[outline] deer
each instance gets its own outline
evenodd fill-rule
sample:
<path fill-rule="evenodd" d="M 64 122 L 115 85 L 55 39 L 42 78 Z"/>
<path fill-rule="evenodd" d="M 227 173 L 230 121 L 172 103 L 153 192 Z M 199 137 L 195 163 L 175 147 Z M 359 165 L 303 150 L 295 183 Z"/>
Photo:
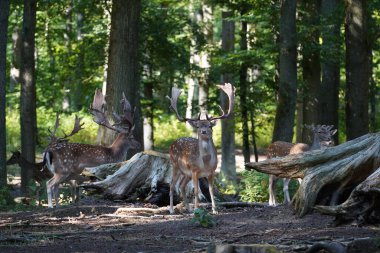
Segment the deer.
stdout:
<path fill-rule="evenodd" d="M 306 126 L 313 134 L 313 140 L 311 145 L 303 143 L 292 143 L 281 141 L 276 141 L 271 144 L 267 149 L 267 158 L 270 159 L 276 157 L 282 157 L 287 155 L 291 155 L 303 153 L 309 151 L 326 148 L 334 145 L 333 137 L 337 131 L 336 129 L 333 129 L 334 125 L 318 125 L 316 126 L 312 125 L 310 126 Z M 277 204 L 275 193 L 275 189 L 276 183 L 279 178 L 274 175 L 269 175 L 269 206 L 276 206 Z M 289 178 L 284 178 L 283 181 L 284 203 L 289 205 L 290 201 L 290 197 L 288 188 L 290 180 Z M 303 181 L 300 179 L 297 180 L 301 183 Z"/>
<path fill-rule="evenodd" d="M 80 181 L 83 179 L 80 175 L 85 168 L 98 166 L 103 164 L 119 162 L 123 160 L 126 154 L 129 149 L 140 149 L 140 143 L 134 139 L 133 133 L 133 116 L 131 106 L 123 92 L 123 97 L 120 102 L 123 112 L 121 116 L 113 112 L 116 123 L 111 124 L 106 115 L 106 104 L 104 96 L 100 89 L 96 89 L 93 101 L 90 107 L 90 113 L 92 114 L 94 122 L 111 130 L 115 131 L 117 134 L 115 141 L 109 147 L 79 143 L 72 143 L 68 141 L 68 138 L 81 130 L 80 119 L 76 117 L 74 128 L 70 134 L 60 138 L 55 137 L 56 130 L 59 124 L 57 119 L 51 138 L 51 142 L 45 150 L 44 155 L 48 169 L 52 172 L 53 176 L 47 183 L 48 207 L 53 209 L 52 196 L 54 196 L 55 206 L 58 207 L 58 192 L 60 184 L 71 180 Z M 79 197 L 79 189 L 77 185 L 74 201 L 77 201 Z"/>
<path fill-rule="evenodd" d="M 17 164 L 21 167 L 25 167 L 31 169 L 32 171 L 32 177 L 39 185 L 36 190 L 36 194 L 39 204 L 40 206 L 41 204 L 41 191 L 43 190 L 43 186 L 47 180 L 51 178 L 52 176 L 51 172 L 48 170 L 44 161 L 39 163 L 34 163 L 30 162 L 23 157 L 19 151 L 13 151 L 11 157 L 7 160 L 6 165 L 12 165 Z"/>
<path fill-rule="evenodd" d="M 199 184 L 199 178 L 207 177 L 207 179 L 212 205 L 212 211 L 215 215 L 217 213 L 214 196 L 213 187 L 213 182 L 218 161 L 217 158 L 217 152 L 213 140 L 213 133 L 212 129 L 216 124 L 218 120 L 229 118 L 232 114 L 234 103 L 234 88 L 229 82 L 224 85 L 216 85 L 228 96 L 229 104 L 227 113 L 219 106 L 222 114 L 216 117 L 210 116 L 206 113 L 206 118 L 201 120 L 201 114 L 198 115 L 198 118 L 185 118 L 180 116 L 177 107 L 177 101 L 182 91 L 173 86 L 171 97 L 167 96 L 170 101 L 170 108 L 175 114 L 177 118 L 180 122 L 187 122 L 196 130 L 198 138 L 186 137 L 180 138 L 174 141 L 171 145 L 169 151 L 172 168 L 172 177 L 170 185 L 170 202 L 169 213 L 174 214 L 173 203 L 173 195 L 175 186 L 180 179 L 179 183 L 181 195 L 187 210 L 189 210 L 186 194 L 186 185 L 192 180 L 194 191 L 194 209 L 198 208 L 199 202 L 198 198 Z"/>

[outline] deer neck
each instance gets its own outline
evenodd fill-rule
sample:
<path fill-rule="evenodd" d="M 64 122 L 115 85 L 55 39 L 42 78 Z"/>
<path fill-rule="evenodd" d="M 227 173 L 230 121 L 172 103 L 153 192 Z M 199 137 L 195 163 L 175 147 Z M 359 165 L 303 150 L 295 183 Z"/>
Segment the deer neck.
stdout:
<path fill-rule="evenodd" d="M 119 133 L 114 141 L 109 148 L 110 148 L 115 161 L 119 161 L 124 158 L 125 155 L 128 149 L 127 141 L 128 137 L 129 136 L 125 133 Z"/>
<path fill-rule="evenodd" d="M 210 137 L 206 139 L 198 138 L 199 144 L 199 153 L 200 157 L 204 164 L 214 163 L 217 161 L 216 158 L 216 152 L 215 145 L 214 145 L 212 137 Z"/>
<path fill-rule="evenodd" d="M 320 142 L 320 138 L 319 140 L 318 136 L 314 135 L 314 138 L 312 143 L 310 147 L 310 150 L 316 150 L 321 148 Z"/>

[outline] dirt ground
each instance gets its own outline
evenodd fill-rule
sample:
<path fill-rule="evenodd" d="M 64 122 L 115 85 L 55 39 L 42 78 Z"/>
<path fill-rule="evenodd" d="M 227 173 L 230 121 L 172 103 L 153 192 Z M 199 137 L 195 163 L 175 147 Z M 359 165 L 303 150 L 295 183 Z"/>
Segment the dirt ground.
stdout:
<path fill-rule="evenodd" d="M 290 207 L 284 206 L 270 207 L 262 204 L 252 207 L 237 207 L 231 208 L 219 207 L 219 213 L 213 217 L 217 220 L 217 226 L 210 228 L 205 228 L 190 222 L 192 215 L 188 214 L 169 215 L 167 209 L 139 204 L 130 204 L 84 198 L 77 204 L 51 209 L 43 209 L 29 212 L 7 213 L 0 213 L 0 252 L 206 252 L 209 245 L 214 244 L 269 244 L 274 245 L 282 252 L 304 252 L 314 243 L 324 241 L 329 242 L 334 241 L 346 244 L 357 238 L 380 237 L 380 228 L 376 226 L 370 226 L 360 227 L 356 225 L 331 226 L 334 217 L 319 215 L 317 211 L 302 218 L 294 216 Z"/>

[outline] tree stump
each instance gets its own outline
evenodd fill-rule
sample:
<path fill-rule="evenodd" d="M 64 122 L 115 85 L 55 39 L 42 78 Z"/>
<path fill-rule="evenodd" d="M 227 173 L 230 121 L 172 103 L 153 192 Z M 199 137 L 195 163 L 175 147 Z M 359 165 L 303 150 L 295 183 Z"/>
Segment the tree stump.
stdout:
<path fill-rule="evenodd" d="M 96 177 L 102 181 L 87 183 L 80 186 L 86 189 L 95 189 L 104 194 L 106 198 L 115 200 L 140 201 L 144 201 L 161 206 L 169 205 L 169 192 L 172 170 L 169 157 L 167 155 L 153 151 L 144 151 L 135 155 L 129 160 L 125 162 L 103 165 L 85 170 L 84 174 L 88 177 Z M 209 200 L 209 190 L 206 178 L 200 178 L 200 183 L 199 200 Z M 188 199 L 193 197 L 192 191 L 193 187 L 191 181 L 187 187 Z M 215 194 L 218 199 L 224 200 L 219 192 L 215 190 Z M 178 183 L 176 186 L 176 192 L 180 192 Z M 175 196 L 175 203 L 179 202 L 178 196 Z"/>
<path fill-rule="evenodd" d="M 378 206 L 380 198 L 375 199 L 375 195 L 379 190 L 379 180 L 375 171 L 380 167 L 380 133 L 368 134 L 334 147 L 327 148 L 323 150 L 317 150 L 295 155 L 291 155 L 281 158 L 275 158 L 256 163 L 246 163 L 246 170 L 254 169 L 260 172 L 271 174 L 281 177 L 292 178 L 304 178 L 292 202 L 297 215 L 302 216 L 312 210 L 315 205 L 319 205 L 318 210 L 341 217 L 346 215 L 348 220 L 353 208 L 364 217 L 369 217 L 370 209 L 361 209 L 358 203 L 373 207 Z M 324 209 L 319 206 L 337 206 Z M 354 208 L 350 203 L 356 203 Z M 348 201 L 345 205 L 341 203 Z M 341 204 L 340 207 L 335 205 Z"/>

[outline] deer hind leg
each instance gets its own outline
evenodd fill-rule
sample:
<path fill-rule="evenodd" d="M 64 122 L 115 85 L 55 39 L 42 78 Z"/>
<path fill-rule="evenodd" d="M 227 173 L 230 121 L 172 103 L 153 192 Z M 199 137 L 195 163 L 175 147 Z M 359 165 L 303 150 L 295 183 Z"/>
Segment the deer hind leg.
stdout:
<path fill-rule="evenodd" d="M 189 203 L 188 202 L 187 193 L 186 189 L 188 184 L 191 179 L 191 178 L 187 177 L 189 176 L 183 175 L 182 179 L 181 177 L 180 186 L 181 197 L 183 200 L 183 205 L 185 206 L 186 210 L 190 211 Z"/>
<path fill-rule="evenodd" d="M 170 214 L 172 214 L 174 213 L 173 204 L 173 200 L 174 196 L 173 196 L 176 183 L 177 183 L 179 175 L 179 168 L 173 166 L 175 165 L 173 163 L 172 174 L 172 179 L 170 185 L 170 206 L 169 210 Z"/>
<path fill-rule="evenodd" d="M 213 187 L 214 179 L 214 174 L 212 173 L 213 174 L 209 175 L 207 179 L 208 181 L 209 190 L 212 204 L 212 210 L 213 214 L 217 214 L 219 212 L 217 212 L 215 203 Z"/>
<path fill-rule="evenodd" d="M 192 171 L 192 179 L 194 190 L 194 210 L 198 208 L 199 202 L 198 193 L 199 195 L 199 172 L 197 171 Z"/>
<path fill-rule="evenodd" d="M 276 183 L 278 178 L 276 176 L 272 175 L 270 175 L 269 178 L 269 205 L 271 206 L 275 206 L 277 205 L 276 200 L 276 195 L 275 197 L 276 189 Z"/>
<path fill-rule="evenodd" d="M 284 203 L 286 204 L 290 204 L 289 186 L 289 183 L 291 179 L 287 178 L 284 178 L 283 181 L 283 185 L 284 199 Z"/>
<path fill-rule="evenodd" d="M 49 208 L 53 208 L 52 199 L 52 195 L 54 195 L 55 203 L 56 207 L 60 206 L 59 205 L 58 202 L 58 198 L 59 184 L 63 182 L 67 179 L 68 175 L 62 175 L 54 174 L 53 178 L 47 181 L 47 188 L 48 202 L 48 206 Z"/>

